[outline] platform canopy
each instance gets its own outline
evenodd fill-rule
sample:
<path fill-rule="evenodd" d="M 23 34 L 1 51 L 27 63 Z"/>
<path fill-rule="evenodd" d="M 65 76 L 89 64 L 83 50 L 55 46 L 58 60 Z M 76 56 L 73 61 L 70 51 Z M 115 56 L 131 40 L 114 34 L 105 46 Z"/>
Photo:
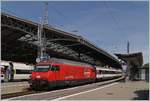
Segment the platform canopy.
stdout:
<path fill-rule="evenodd" d="M 44 26 L 44 31 L 43 31 L 46 35 L 46 52 L 52 57 L 69 59 L 73 60 L 86 62 L 95 65 L 107 65 L 118 68 L 120 67 L 120 62 L 114 57 L 102 49 L 97 47 L 81 36 L 79 36 L 54 28 L 50 26 Z M 21 18 L 13 15 L 7 14 L 3 12 L 2 14 L 1 12 L 1 26 L 2 48 L 2 59 L 7 60 L 13 60 L 23 62 L 35 63 L 35 62 L 37 55 L 37 48 L 38 44 L 37 37 L 38 26 L 39 24 L 32 21 Z"/>
<path fill-rule="evenodd" d="M 127 67 L 127 72 L 129 76 L 129 79 L 132 80 L 139 78 L 139 69 L 142 67 L 143 63 L 143 57 L 142 52 L 138 52 L 138 53 L 123 54 L 115 54 L 118 58 L 126 62 L 128 66 L 127 65 L 128 69 Z"/>
<path fill-rule="evenodd" d="M 123 54 L 115 54 L 118 58 L 126 62 L 128 62 L 132 65 L 134 65 L 138 67 L 141 67 L 143 64 L 143 57 L 142 52 L 139 52 L 137 53 Z"/>

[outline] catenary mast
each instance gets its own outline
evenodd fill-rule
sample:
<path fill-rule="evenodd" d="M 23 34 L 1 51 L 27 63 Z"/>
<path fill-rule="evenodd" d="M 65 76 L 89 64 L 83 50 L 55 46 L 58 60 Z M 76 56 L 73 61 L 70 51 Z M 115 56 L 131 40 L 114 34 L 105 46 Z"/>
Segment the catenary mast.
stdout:
<path fill-rule="evenodd" d="M 48 2 L 44 2 L 45 4 L 44 15 L 42 20 L 41 18 L 40 24 L 38 26 L 38 55 L 37 53 L 38 57 L 36 58 L 40 59 L 46 55 L 46 34 L 43 29 L 45 25 L 46 27 L 48 24 Z"/>

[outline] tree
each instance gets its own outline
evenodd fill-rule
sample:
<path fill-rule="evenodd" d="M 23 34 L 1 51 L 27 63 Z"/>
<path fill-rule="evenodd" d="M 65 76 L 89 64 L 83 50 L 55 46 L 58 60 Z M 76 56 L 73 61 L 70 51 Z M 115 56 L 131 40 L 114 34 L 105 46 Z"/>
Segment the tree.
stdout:
<path fill-rule="evenodd" d="M 143 65 L 143 68 L 149 68 L 149 63 L 147 63 Z"/>

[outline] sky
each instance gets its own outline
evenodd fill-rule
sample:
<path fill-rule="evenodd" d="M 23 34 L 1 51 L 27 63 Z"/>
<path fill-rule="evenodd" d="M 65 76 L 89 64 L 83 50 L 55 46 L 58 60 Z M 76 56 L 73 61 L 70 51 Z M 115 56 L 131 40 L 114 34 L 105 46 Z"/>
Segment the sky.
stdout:
<path fill-rule="evenodd" d="M 130 43 L 130 53 L 139 52 L 143 52 L 143 56 L 144 64 L 149 62 L 149 57 L 149 7 L 148 2 L 144 1 L 73 1 L 49 1 L 48 10 L 49 25 L 62 30 L 65 31 L 73 33 L 77 35 L 80 35 L 94 44 L 98 47 L 101 48 L 109 53 L 113 55 L 115 53 L 127 53 L 127 41 L 131 42 Z M 5 1 L 1 2 L 1 11 L 3 11 L 11 14 L 20 17 L 37 22 L 39 22 L 43 15 L 44 11 L 44 2 L 38 1 Z"/>

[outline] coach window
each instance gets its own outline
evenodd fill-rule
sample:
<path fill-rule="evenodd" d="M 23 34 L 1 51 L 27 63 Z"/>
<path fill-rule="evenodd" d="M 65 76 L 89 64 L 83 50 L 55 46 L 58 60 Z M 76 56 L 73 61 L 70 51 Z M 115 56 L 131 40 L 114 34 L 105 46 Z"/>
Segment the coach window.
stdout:
<path fill-rule="evenodd" d="M 16 69 L 16 74 L 30 74 L 31 73 L 30 70 L 26 70 Z"/>

